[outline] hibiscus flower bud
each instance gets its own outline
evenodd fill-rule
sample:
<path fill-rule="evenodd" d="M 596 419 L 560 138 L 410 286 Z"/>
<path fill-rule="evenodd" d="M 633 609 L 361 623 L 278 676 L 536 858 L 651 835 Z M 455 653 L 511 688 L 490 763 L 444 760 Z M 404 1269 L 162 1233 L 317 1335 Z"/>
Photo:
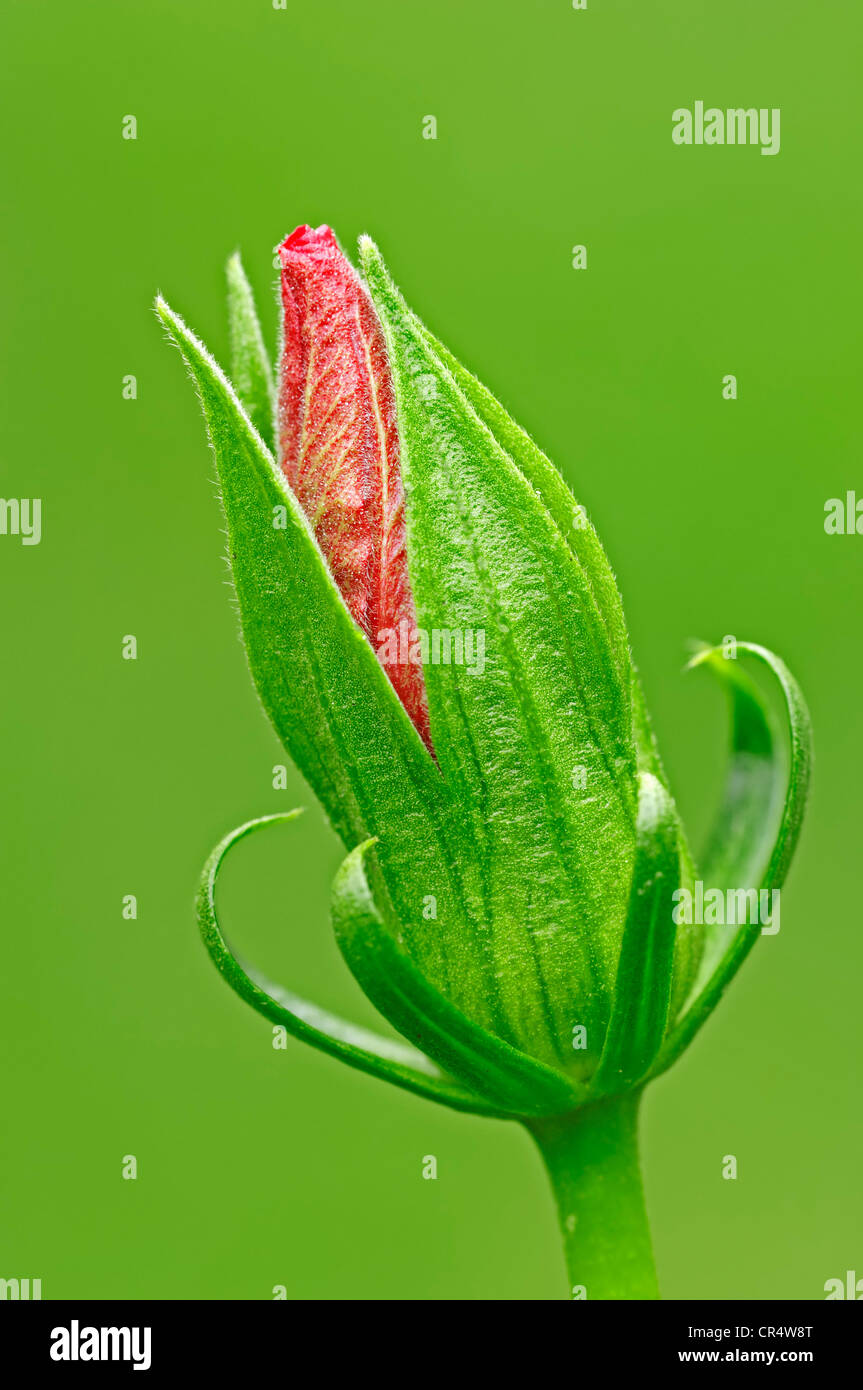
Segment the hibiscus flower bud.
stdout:
<path fill-rule="evenodd" d="M 520 1119 L 538 1140 L 557 1194 L 571 1277 L 594 1297 L 652 1297 L 656 1290 L 636 1156 L 635 1119 L 641 1089 L 673 1062 L 704 1022 L 762 931 L 757 919 L 727 927 L 674 909 L 682 894 L 702 903 L 704 882 L 760 898 L 780 888 L 796 845 L 807 794 L 811 749 L 806 703 L 783 661 L 758 645 L 736 641 L 734 656 L 705 647 L 693 662 L 714 672 L 730 696 L 732 740 L 726 789 L 702 863 L 696 870 L 650 726 L 612 569 L 586 511 L 536 444 L 405 304 L 373 243 L 360 240 L 360 275 L 346 259 L 329 228 L 298 227 L 281 245 L 282 340 L 275 383 L 248 283 L 235 256 L 228 266 L 233 384 L 164 300 L 156 305 L 197 384 L 216 458 L 245 647 L 258 694 L 279 738 L 320 800 L 348 852 L 333 886 L 333 924 L 344 959 L 370 1000 L 406 1040 L 400 1045 L 333 1018 L 241 965 L 219 929 L 213 892 L 219 867 L 232 844 L 278 816 L 247 823 L 221 842 L 206 865 L 198 900 L 201 930 L 213 960 L 234 989 L 266 1017 L 346 1063 L 459 1110 Z M 773 678 L 784 701 L 791 735 L 786 759 L 760 686 L 737 664 L 739 654 Z"/>
<path fill-rule="evenodd" d="M 278 408 L 279 463 L 303 508 L 350 612 L 378 652 L 391 632 L 415 631 L 416 623 L 406 558 L 404 502 L 395 401 L 382 330 L 367 291 L 328 227 L 300 226 L 280 246 L 283 325 Z M 391 683 L 425 743 L 429 745 L 429 722 L 422 667 L 417 663 L 397 661 L 386 666 Z"/>

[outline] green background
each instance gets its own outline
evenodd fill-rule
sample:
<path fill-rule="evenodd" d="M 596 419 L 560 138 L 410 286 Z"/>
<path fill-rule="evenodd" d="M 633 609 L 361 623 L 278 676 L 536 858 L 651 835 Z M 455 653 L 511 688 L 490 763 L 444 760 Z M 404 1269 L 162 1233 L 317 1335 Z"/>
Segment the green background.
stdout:
<path fill-rule="evenodd" d="M 308 816 L 240 848 L 226 870 L 222 899 L 228 931 L 272 976 L 361 1021 L 374 1019 L 339 959 L 328 928 L 328 889 L 340 847 L 293 769 L 288 792 L 272 790 L 272 766 L 285 758 L 257 705 L 237 637 L 210 459 L 194 394 L 150 309 L 159 287 L 224 362 L 223 260 L 239 245 L 275 341 L 272 248 L 297 222 L 331 223 L 348 248 L 362 230 L 376 236 L 411 304 L 539 439 L 587 505 L 614 563 L 663 752 L 696 846 L 718 792 L 726 734 L 722 699 L 705 674 L 682 675 L 687 640 L 735 635 L 769 644 L 790 663 L 811 701 L 819 757 L 809 820 L 783 902 L 781 934 L 762 940 L 704 1034 L 645 1100 L 645 1176 L 665 1297 L 823 1298 L 824 1280 L 863 1267 L 860 1088 L 861 538 L 824 535 L 823 502 L 863 484 L 857 440 L 860 351 L 859 13 L 847 0 L 686 0 L 492 3 L 329 0 L 274 10 L 270 0 L 90 0 L 85 4 L 16 0 L 5 7 L 7 252 L 2 495 L 43 498 L 43 543 L 1 537 L 4 672 L 2 684 L 3 1082 L 0 1277 L 42 1277 L 44 1297 L 268 1298 L 283 1283 L 290 1298 L 529 1299 L 567 1296 L 550 1195 L 530 1140 L 515 1126 L 458 1116 L 368 1079 L 294 1043 L 274 1052 L 269 1026 L 226 990 L 198 942 L 191 904 L 200 864 L 220 834 L 251 815 L 307 804 Z M 670 112 L 695 103 L 782 108 L 782 152 L 672 145 Z M 588 270 L 571 269 L 573 244 L 588 245 Z M 138 895 L 138 920 L 122 920 L 121 897 Z M 722 1181 L 723 1155 L 737 1155 L 739 1180 Z M 138 662 L 120 659 L 126 633 L 138 638 Z M 121 1179 L 123 1155 L 138 1157 L 138 1181 Z M 737 374 L 739 399 L 722 400 L 724 374 Z M 121 399 L 124 374 L 137 375 L 138 400 Z M 137 116 L 138 140 L 120 138 L 125 114 Z M 420 138 L 426 114 L 438 118 L 437 141 Z M 421 1178 L 427 1154 L 438 1158 L 438 1181 Z"/>

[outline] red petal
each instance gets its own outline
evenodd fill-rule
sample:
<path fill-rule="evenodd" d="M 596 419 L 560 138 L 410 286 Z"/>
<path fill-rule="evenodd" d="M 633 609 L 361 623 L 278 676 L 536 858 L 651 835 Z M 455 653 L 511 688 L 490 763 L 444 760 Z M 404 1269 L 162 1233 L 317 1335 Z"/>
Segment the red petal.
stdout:
<path fill-rule="evenodd" d="M 389 633 L 402 634 L 399 662 L 384 667 L 401 701 L 427 746 L 431 748 L 427 702 L 422 666 L 407 663 L 405 634 L 414 635 L 416 620 L 406 563 L 404 507 L 395 402 L 383 333 L 368 294 L 328 227 L 298 227 L 280 247 L 284 338 L 279 401 L 280 459 L 283 471 L 309 519 L 336 582 L 352 614 L 379 653 Z"/>

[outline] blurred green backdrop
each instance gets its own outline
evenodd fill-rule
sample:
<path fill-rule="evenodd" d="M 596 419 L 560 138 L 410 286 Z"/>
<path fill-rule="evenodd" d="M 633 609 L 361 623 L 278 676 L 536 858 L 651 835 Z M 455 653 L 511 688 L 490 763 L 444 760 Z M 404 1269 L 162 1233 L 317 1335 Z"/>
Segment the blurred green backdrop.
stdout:
<path fill-rule="evenodd" d="M 364 1022 L 373 1020 L 330 940 L 327 891 L 340 849 L 298 776 L 274 792 L 270 769 L 284 757 L 256 704 L 232 612 L 209 455 L 192 390 L 150 311 L 159 287 L 224 362 L 223 261 L 239 245 L 264 308 L 273 303 L 272 246 L 297 222 L 331 223 L 349 249 L 363 230 L 375 235 L 413 306 L 537 436 L 590 510 L 615 566 L 664 754 L 696 845 L 718 790 L 726 734 L 722 700 L 705 675 L 681 673 L 687 639 L 732 634 L 768 643 L 789 661 L 812 703 L 818 755 L 814 802 L 775 938 L 764 939 L 696 1045 L 647 1096 L 645 1175 L 665 1296 L 822 1298 L 825 1279 L 861 1268 L 860 937 L 861 610 L 863 538 L 824 535 L 823 502 L 863 484 L 857 435 L 860 356 L 859 12 L 845 0 L 686 0 L 493 3 L 327 0 L 275 10 L 270 0 L 10 1 L 5 11 L 7 251 L 2 496 L 43 498 L 42 544 L 0 536 L 5 656 L 2 687 L 3 1079 L 0 1276 L 42 1277 L 44 1297 L 269 1298 L 278 1283 L 294 1298 L 524 1299 L 566 1297 L 558 1235 L 539 1159 L 517 1127 L 459 1117 L 360 1076 L 296 1044 L 274 1052 L 269 1026 L 226 990 L 198 942 L 191 904 L 200 863 L 221 833 L 251 815 L 306 803 L 309 815 L 238 850 L 224 875 L 224 919 L 237 942 L 275 977 Z M 782 152 L 672 145 L 671 111 L 695 103 L 782 108 Z M 121 639 L 137 636 L 138 662 L 121 661 Z M 738 376 L 739 399 L 722 400 L 724 374 Z M 722 1159 L 737 1155 L 739 1180 L 722 1181 Z M 138 920 L 123 920 L 121 898 L 138 895 Z M 121 1179 L 125 1154 L 138 1157 L 138 1181 Z M 588 269 L 572 269 L 574 244 L 588 246 Z M 122 399 L 122 377 L 137 376 L 138 400 Z M 438 1157 L 438 1181 L 421 1178 L 426 1154 Z M 127 114 L 137 117 L 137 141 L 120 138 Z M 436 142 L 420 135 L 427 114 L 438 119 Z"/>

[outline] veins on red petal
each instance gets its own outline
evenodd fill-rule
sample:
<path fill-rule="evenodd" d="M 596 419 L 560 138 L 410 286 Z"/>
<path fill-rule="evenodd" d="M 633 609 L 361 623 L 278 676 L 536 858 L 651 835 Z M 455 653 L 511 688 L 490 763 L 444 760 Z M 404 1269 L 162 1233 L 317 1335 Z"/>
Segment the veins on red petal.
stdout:
<path fill-rule="evenodd" d="M 407 570 L 404 507 L 395 401 L 383 333 L 367 290 L 341 251 L 331 228 L 299 226 L 280 247 L 284 342 L 280 379 L 279 420 L 281 466 L 308 518 L 350 612 L 378 651 L 387 633 L 415 632 L 416 618 Z M 422 666 L 402 662 L 384 667 L 408 715 L 431 751 L 427 700 Z"/>

